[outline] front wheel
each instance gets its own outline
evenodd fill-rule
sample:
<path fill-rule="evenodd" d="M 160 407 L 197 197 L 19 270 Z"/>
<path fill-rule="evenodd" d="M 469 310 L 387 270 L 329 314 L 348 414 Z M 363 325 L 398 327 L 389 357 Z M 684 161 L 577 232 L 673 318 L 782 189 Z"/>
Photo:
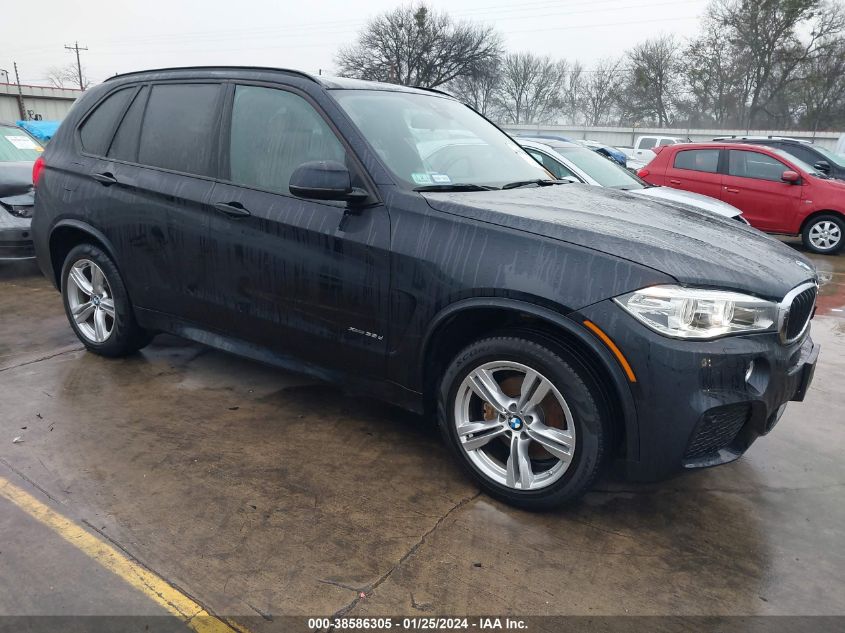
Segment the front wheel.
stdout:
<path fill-rule="evenodd" d="M 845 219 L 841 216 L 834 214 L 824 214 L 811 219 L 803 229 L 802 238 L 805 247 L 812 252 L 822 254 L 834 254 L 840 251 L 845 243 Z"/>
<path fill-rule="evenodd" d="M 490 495 L 509 503 L 530 509 L 552 508 L 577 499 L 593 484 L 603 465 L 608 437 L 607 422 L 599 406 L 600 394 L 590 378 L 576 363 L 569 363 L 559 353 L 531 340 L 513 337 L 498 337 L 481 340 L 467 347 L 451 363 L 442 381 L 438 405 L 441 431 L 462 465 Z"/>

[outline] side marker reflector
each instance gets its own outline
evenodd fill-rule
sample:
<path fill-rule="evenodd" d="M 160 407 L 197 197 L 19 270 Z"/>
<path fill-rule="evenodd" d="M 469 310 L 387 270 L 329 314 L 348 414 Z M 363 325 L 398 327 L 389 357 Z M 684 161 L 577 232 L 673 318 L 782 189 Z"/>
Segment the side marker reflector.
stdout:
<path fill-rule="evenodd" d="M 608 335 L 601 330 L 598 326 L 589 320 L 586 320 L 582 323 L 595 334 L 607 347 L 614 355 L 626 374 L 628 379 L 632 383 L 636 383 L 637 379 L 629 363 L 621 351 Z"/>

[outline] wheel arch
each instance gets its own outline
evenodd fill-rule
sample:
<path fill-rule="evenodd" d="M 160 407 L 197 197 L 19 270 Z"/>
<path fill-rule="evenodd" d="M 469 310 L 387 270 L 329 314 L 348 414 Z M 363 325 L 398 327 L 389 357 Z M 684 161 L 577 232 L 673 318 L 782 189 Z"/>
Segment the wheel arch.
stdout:
<path fill-rule="evenodd" d="M 626 460 L 639 460 L 639 436 L 635 405 L 626 375 L 610 351 L 590 332 L 577 322 L 558 312 L 526 302 L 502 298 L 477 298 L 458 301 L 443 309 L 432 321 L 423 338 L 419 362 L 422 369 L 422 390 L 427 407 L 436 399 L 437 379 L 460 350 L 475 341 L 493 335 L 527 335 L 564 351 L 586 369 L 605 395 L 617 439 L 614 449 L 617 455 L 623 451 Z"/>
<path fill-rule="evenodd" d="M 839 211 L 832 209 L 822 209 L 813 212 L 802 221 L 799 232 L 799 235 L 803 233 L 806 228 L 811 221 L 823 215 L 833 215 L 838 216 L 843 223 L 845 223 L 845 212 Z"/>
<path fill-rule="evenodd" d="M 57 289 L 61 290 L 61 272 L 64 261 L 70 251 L 79 244 L 88 243 L 101 247 L 113 261 L 117 261 L 114 254 L 114 249 L 107 237 L 100 231 L 86 223 L 78 220 L 66 219 L 58 222 L 51 230 L 49 240 L 50 268 L 53 276 L 51 280 Z"/>

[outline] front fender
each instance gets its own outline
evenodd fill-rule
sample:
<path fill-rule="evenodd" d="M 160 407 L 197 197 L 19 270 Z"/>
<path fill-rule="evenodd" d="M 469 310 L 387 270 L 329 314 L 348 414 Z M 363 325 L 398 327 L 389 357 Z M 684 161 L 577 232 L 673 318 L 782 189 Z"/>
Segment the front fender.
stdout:
<path fill-rule="evenodd" d="M 591 355 L 591 359 L 599 365 L 597 369 L 610 379 L 610 387 L 618 398 L 619 409 L 622 414 L 626 440 L 626 459 L 635 461 L 639 459 L 639 432 L 634 400 L 626 374 L 613 355 L 601 341 L 572 316 L 575 312 L 566 315 L 538 305 L 512 299 L 495 297 L 476 297 L 457 301 L 447 306 L 437 313 L 430 323 L 423 338 L 417 366 L 422 368 L 426 366 L 433 342 L 439 329 L 453 317 L 463 312 L 478 309 L 498 309 L 532 316 L 561 331 L 565 339 L 574 341 Z"/>

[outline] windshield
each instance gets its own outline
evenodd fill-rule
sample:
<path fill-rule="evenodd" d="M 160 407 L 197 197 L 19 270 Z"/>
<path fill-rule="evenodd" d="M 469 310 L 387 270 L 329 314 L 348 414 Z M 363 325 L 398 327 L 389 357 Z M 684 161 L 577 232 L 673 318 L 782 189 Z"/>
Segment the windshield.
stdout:
<path fill-rule="evenodd" d="M 44 149 L 25 132 L 19 128 L 8 126 L 0 126 L 0 162 L 35 161 Z"/>
<path fill-rule="evenodd" d="M 603 187 L 631 190 L 643 189 L 648 186 L 647 184 L 629 171 L 607 158 L 589 149 L 582 147 L 555 148 L 556 152 L 569 160 Z"/>
<path fill-rule="evenodd" d="M 778 149 L 772 149 L 773 152 L 785 160 L 790 162 L 795 166 L 811 175 L 824 179 L 829 178 L 825 173 L 820 172 L 812 166 L 784 150 Z"/>
<path fill-rule="evenodd" d="M 373 90 L 334 90 L 333 95 L 401 184 L 408 188 L 470 184 L 496 188 L 515 181 L 547 180 L 553 177 L 517 144 L 473 110 L 454 100 L 433 95 Z"/>
<path fill-rule="evenodd" d="M 814 149 L 815 149 L 824 156 L 826 160 L 840 167 L 845 168 L 845 156 L 836 153 L 826 148 L 814 144 Z"/>

